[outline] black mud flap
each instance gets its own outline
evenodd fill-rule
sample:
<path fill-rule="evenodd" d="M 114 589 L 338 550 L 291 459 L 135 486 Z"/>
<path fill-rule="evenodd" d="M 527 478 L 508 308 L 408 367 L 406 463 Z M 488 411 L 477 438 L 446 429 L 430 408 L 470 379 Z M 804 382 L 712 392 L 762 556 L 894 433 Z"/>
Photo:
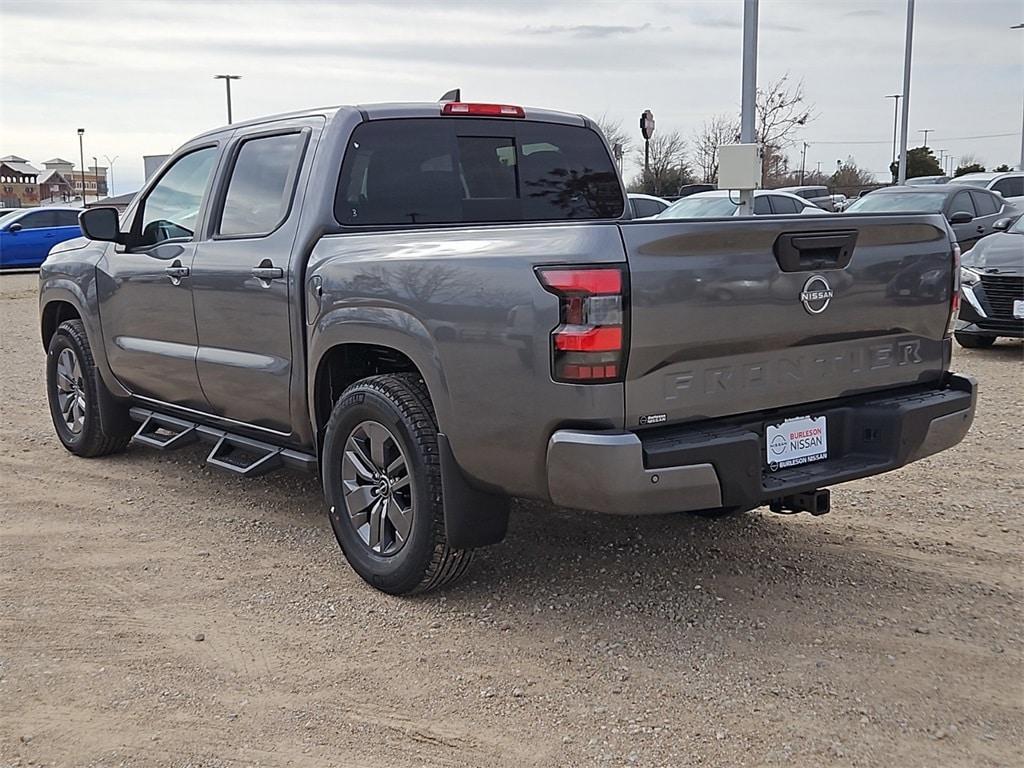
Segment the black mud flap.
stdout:
<path fill-rule="evenodd" d="M 507 531 L 510 503 L 508 496 L 489 493 L 472 486 L 467 482 L 455 459 L 446 435 L 439 433 L 438 438 L 446 531 L 449 545 L 456 549 L 474 549 L 498 543 L 504 539 Z"/>

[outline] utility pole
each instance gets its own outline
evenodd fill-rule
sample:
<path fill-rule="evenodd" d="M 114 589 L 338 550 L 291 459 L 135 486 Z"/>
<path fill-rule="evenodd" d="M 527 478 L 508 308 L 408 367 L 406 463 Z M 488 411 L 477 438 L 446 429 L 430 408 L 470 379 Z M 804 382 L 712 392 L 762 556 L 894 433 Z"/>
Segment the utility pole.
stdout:
<path fill-rule="evenodd" d="M 806 155 L 807 149 L 809 145 L 807 142 L 803 142 L 802 154 L 801 159 L 800 181 L 800 185 L 804 185 L 805 177 L 805 165 Z"/>
<path fill-rule="evenodd" d="M 100 198 L 99 187 L 99 171 L 98 158 L 95 156 L 93 156 L 94 164 L 94 173 L 96 188 L 96 196 L 97 202 Z"/>
<path fill-rule="evenodd" d="M 907 149 L 911 70 L 913 31 L 915 0 L 907 0 L 907 12 L 904 67 L 903 90 L 902 94 L 903 98 L 901 121 L 898 184 L 905 184 L 907 172 Z"/>
<path fill-rule="evenodd" d="M 756 106 L 757 57 L 758 23 L 758 0 L 744 0 L 742 71 L 741 132 L 741 144 L 754 144 L 756 140 L 755 128 Z M 752 215 L 754 195 L 753 190 L 740 190 L 739 215 Z"/>
<path fill-rule="evenodd" d="M 84 160 L 83 137 L 85 132 L 85 128 L 78 128 L 77 133 L 79 138 L 80 148 L 80 164 L 81 170 L 80 174 L 82 191 L 82 196 L 83 208 L 85 203 L 85 169 Z"/>
<path fill-rule="evenodd" d="M 1018 169 L 1024 171 L 1024 111 L 1022 111 L 1022 121 L 1021 144 L 1021 148 L 1020 159 Z M 1024 22 L 1010 27 L 1010 29 L 1024 29 Z"/>
<path fill-rule="evenodd" d="M 924 134 L 924 138 L 923 145 L 926 149 L 928 146 L 928 133 L 934 132 L 934 129 L 922 129 L 918 131 Z"/>
<path fill-rule="evenodd" d="M 896 162 L 897 158 L 897 142 L 898 134 L 899 112 L 899 102 L 902 97 L 902 94 L 892 94 L 885 97 L 894 99 L 894 118 L 892 155 L 891 162 Z"/>
<path fill-rule="evenodd" d="M 230 85 L 231 81 L 241 79 L 241 76 L 237 75 L 222 74 L 214 76 L 214 79 L 224 79 L 226 87 L 227 109 L 227 123 L 232 125 L 232 110 L 231 89 Z"/>

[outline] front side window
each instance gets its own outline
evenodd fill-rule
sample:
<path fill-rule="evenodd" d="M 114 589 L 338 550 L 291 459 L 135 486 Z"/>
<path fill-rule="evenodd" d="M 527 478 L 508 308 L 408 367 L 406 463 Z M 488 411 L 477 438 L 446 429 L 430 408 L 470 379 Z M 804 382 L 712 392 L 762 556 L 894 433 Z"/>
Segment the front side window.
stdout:
<path fill-rule="evenodd" d="M 753 211 L 755 215 L 772 215 L 771 205 L 767 196 L 755 196 L 754 200 Z"/>
<path fill-rule="evenodd" d="M 138 219 L 141 238 L 139 245 L 151 246 L 172 238 L 191 238 L 194 234 L 204 194 L 218 154 L 215 147 L 206 147 L 182 156 L 173 164 L 150 191 L 142 205 Z"/>
<path fill-rule="evenodd" d="M 945 196 L 940 192 L 897 192 L 893 193 L 879 192 L 861 197 L 846 209 L 847 213 L 895 212 L 914 212 L 937 213 L 942 211 Z"/>
<path fill-rule="evenodd" d="M 734 200 L 731 194 L 723 195 L 716 194 L 705 196 L 698 194 L 677 201 L 660 213 L 657 218 L 664 219 L 715 218 L 735 215 L 738 204 L 738 194 Z M 755 205 L 758 198 L 755 197 Z"/>
<path fill-rule="evenodd" d="M 967 212 L 973 217 L 976 215 L 974 206 L 971 200 L 971 196 L 967 191 L 963 191 L 956 194 L 951 203 L 949 209 L 950 215 L 960 212 Z"/>
<path fill-rule="evenodd" d="M 274 231 L 283 222 L 291 203 L 295 179 L 306 137 L 301 132 L 246 140 L 239 151 L 230 177 L 218 231 L 221 236 L 262 236 Z"/>
<path fill-rule="evenodd" d="M 358 126 L 351 137 L 342 166 L 335 203 L 336 220 L 345 225 L 387 225 L 481 223 L 618 218 L 625 208 L 616 170 L 599 135 L 588 128 L 524 121 L 439 118 L 369 121 Z"/>
<path fill-rule="evenodd" d="M 55 213 L 51 211 L 40 211 L 27 214 L 18 220 L 24 230 L 47 228 L 56 226 L 56 220 Z"/>

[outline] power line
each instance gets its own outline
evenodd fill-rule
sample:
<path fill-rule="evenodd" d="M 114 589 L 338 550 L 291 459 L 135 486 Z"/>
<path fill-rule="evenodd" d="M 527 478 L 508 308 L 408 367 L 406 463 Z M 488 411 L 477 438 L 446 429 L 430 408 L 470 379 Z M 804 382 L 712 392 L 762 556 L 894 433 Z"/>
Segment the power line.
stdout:
<path fill-rule="evenodd" d="M 888 140 L 852 140 L 844 141 L 836 140 L 816 141 L 812 140 L 807 143 L 814 145 L 854 145 L 887 144 L 891 142 Z M 946 142 L 953 141 L 972 140 L 993 138 L 1016 137 L 1018 133 L 1005 133 L 969 136 L 939 138 Z"/>

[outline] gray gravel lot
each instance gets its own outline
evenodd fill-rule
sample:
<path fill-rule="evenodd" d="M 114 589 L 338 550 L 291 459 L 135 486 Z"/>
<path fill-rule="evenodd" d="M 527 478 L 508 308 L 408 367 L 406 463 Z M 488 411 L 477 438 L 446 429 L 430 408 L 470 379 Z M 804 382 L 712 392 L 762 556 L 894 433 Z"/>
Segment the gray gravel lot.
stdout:
<path fill-rule="evenodd" d="M 334 542 L 315 480 L 286 472 L 253 481 L 238 481 L 203 466 L 201 449 L 164 455 L 138 448 L 102 461 L 71 458 L 54 437 L 45 404 L 34 275 L 0 276 L 0 547 L 0 766 L 758 766 L 1014 766 L 1024 764 L 1021 569 L 1024 468 L 1022 343 L 1002 341 L 993 350 L 956 351 L 955 368 L 978 377 L 982 393 L 976 425 L 962 446 L 894 473 L 838 487 L 828 517 L 779 517 L 762 510 L 728 520 L 605 517 L 516 502 L 508 540 L 480 554 L 467 581 L 444 593 L 399 600 L 368 589 L 348 568 Z"/>

